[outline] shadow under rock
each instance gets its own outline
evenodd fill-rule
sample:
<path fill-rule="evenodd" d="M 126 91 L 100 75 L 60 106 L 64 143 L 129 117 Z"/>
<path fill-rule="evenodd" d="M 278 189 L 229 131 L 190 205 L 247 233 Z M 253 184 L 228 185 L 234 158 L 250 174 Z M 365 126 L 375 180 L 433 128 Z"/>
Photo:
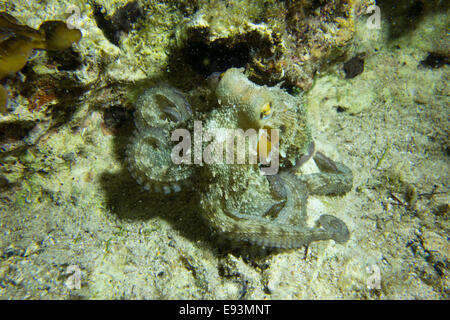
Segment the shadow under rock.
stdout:
<path fill-rule="evenodd" d="M 376 2 L 380 8 L 382 17 L 389 25 L 389 39 L 394 40 L 407 35 L 415 31 L 417 27 L 426 15 L 435 13 L 436 12 L 441 12 L 448 11 L 450 6 L 448 1 L 436 0 L 380 0 Z"/>

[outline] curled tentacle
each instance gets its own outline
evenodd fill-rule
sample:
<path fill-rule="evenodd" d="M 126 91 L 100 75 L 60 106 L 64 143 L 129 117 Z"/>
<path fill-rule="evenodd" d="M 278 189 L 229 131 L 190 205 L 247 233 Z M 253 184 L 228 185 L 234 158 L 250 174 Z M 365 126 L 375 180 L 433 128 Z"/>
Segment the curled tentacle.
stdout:
<path fill-rule="evenodd" d="M 191 175 L 191 168 L 188 166 L 178 165 L 174 165 L 172 161 L 171 154 L 172 148 L 168 131 L 161 128 L 148 128 L 144 134 L 141 132 L 129 149 L 128 154 L 129 169 L 134 178 L 147 190 L 151 190 L 159 192 L 169 193 L 173 191 L 177 192 L 180 191 L 181 185 L 184 184 Z M 138 162 L 136 159 L 140 159 Z"/>
<path fill-rule="evenodd" d="M 331 215 L 326 214 L 320 216 L 318 222 L 330 235 L 332 239 L 339 243 L 344 243 L 348 241 L 350 237 L 350 233 L 347 227 L 343 221 Z"/>
<path fill-rule="evenodd" d="M 349 232 L 344 222 L 330 215 L 322 215 L 318 222 L 321 227 L 306 227 L 306 204 L 307 194 L 306 185 L 290 172 L 285 171 L 275 176 L 268 176 L 267 178 L 271 186 L 272 195 L 276 198 L 285 200 L 276 203 L 268 208 L 263 217 L 253 216 L 238 212 L 229 206 L 227 202 L 211 203 L 213 210 L 208 210 L 209 221 L 215 222 L 215 227 L 226 236 L 234 240 L 248 242 L 265 247 L 288 248 L 298 248 L 315 241 L 332 239 L 339 243 L 345 243 L 349 238 Z M 298 218 L 293 220 L 292 216 Z"/>
<path fill-rule="evenodd" d="M 171 107 L 165 107 L 164 109 L 163 107 L 163 112 L 168 116 L 169 116 L 170 119 L 175 122 L 179 122 L 182 120 L 182 116 L 175 108 Z"/>
<path fill-rule="evenodd" d="M 304 225 L 306 222 L 306 208 L 308 193 L 308 191 L 305 184 L 299 181 L 295 175 L 288 171 L 283 171 L 278 174 L 268 179 L 270 184 L 272 194 L 275 194 L 286 200 L 285 206 L 280 212 L 278 216 L 278 222 L 281 222 L 291 224 Z"/>
<path fill-rule="evenodd" d="M 176 89 L 167 85 L 163 85 L 146 90 L 138 99 L 136 103 L 137 107 L 135 114 L 135 123 L 139 131 L 142 131 L 149 127 L 159 127 L 172 130 L 192 117 L 192 111 L 190 106 L 183 94 Z"/>
<path fill-rule="evenodd" d="M 321 195 L 341 195 L 350 191 L 353 183 L 353 175 L 350 168 L 341 163 L 335 162 L 319 152 L 316 153 L 313 158 L 317 165 L 321 171 L 320 173 L 315 173 L 303 175 L 297 178 L 307 184 L 309 192 L 312 194 Z"/>
<path fill-rule="evenodd" d="M 344 243 L 349 236 L 342 235 L 336 230 L 332 228 L 314 228 L 299 226 L 295 226 L 283 224 L 260 217 L 250 217 L 230 211 L 221 212 L 222 208 L 218 206 L 217 210 L 209 212 L 209 217 L 214 219 L 216 229 L 229 238 L 238 241 L 243 241 L 266 247 L 282 248 L 286 249 L 293 248 L 299 248 L 312 242 L 316 241 L 333 239 L 340 243 Z"/>
<path fill-rule="evenodd" d="M 192 173 L 192 167 L 185 165 L 178 165 L 173 163 L 171 155 L 173 146 L 173 143 L 170 138 L 170 132 L 186 122 L 192 116 L 192 111 L 185 97 L 177 90 L 168 86 L 159 86 L 145 91 L 138 99 L 136 103 L 135 121 L 136 127 L 134 138 L 127 151 L 128 155 L 129 170 L 135 179 L 147 190 L 168 193 L 180 191 L 182 185 L 185 184 Z"/>
<path fill-rule="evenodd" d="M 315 149 L 315 145 L 314 141 L 311 141 L 310 145 L 309 145 L 307 153 L 302 155 L 296 162 L 296 164 L 290 169 L 293 171 L 300 167 L 309 160 L 310 160 L 314 153 Z"/>

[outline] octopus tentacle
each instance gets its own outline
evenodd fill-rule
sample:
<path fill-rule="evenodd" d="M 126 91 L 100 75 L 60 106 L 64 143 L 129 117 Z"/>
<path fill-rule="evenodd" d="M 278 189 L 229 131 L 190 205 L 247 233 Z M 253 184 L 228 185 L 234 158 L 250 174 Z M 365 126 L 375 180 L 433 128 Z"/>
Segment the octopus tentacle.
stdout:
<path fill-rule="evenodd" d="M 169 132 L 190 119 L 192 115 L 192 111 L 187 101 L 179 91 L 166 85 L 163 85 L 146 90 L 138 99 L 136 104 L 135 121 L 136 129 L 133 141 L 130 145 L 127 151 L 128 167 L 133 177 L 147 190 L 168 193 L 180 191 L 183 184 L 185 184 L 192 173 L 192 168 L 184 165 L 177 165 L 173 163 L 171 155 L 173 143 L 170 138 Z"/>
<path fill-rule="evenodd" d="M 138 131 L 143 131 L 148 127 L 160 127 L 172 130 L 192 117 L 192 111 L 190 106 L 185 97 L 176 89 L 167 85 L 162 85 L 144 91 L 139 97 L 136 103 L 135 122 Z"/>
<path fill-rule="evenodd" d="M 347 227 L 343 221 L 331 215 L 325 214 L 326 215 L 321 215 L 319 219 L 318 218 L 318 222 L 332 237 L 332 239 L 339 243 L 344 243 L 348 241 L 350 236 L 350 233 Z"/>
<path fill-rule="evenodd" d="M 335 162 L 321 153 L 317 151 L 313 158 L 321 172 L 319 173 L 308 174 L 298 177 L 299 180 L 307 184 L 310 194 L 323 195 L 341 195 L 350 191 L 353 183 L 353 175 L 350 168 L 341 163 Z"/>
<path fill-rule="evenodd" d="M 208 212 L 209 220 L 215 222 L 217 228 L 227 237 L 239 241 L 245 241 L 250 243 L 267 247 L 286 248 L 298 248 L 315 241 L 332 239 L 339 243 L 343 243 L 348 240 L 350 234 L 348 229 L 343 221 L 331 215 L 322 215 L 316 223 L 322 227 L 313 228 L 300 226 L 305 225 L 306 215 L 306 201 L 307 197 L 306 186 L 293 174 L 287 171 L 285 171 L 275 176 L 268 177 L 272 192 L 277 197 L 286 199 L 282 207 L 279 202 L 269 208 L 269 210 L 279 210 L 276 220 L 270 220 L 266 218 L 252 216 L 240 213 L 230 207 L 227 203 L 219 205 L 216 210 L 211 210 Z M 294 210 L 299 211 L 300 215 L 298 215 L 302 221 L 296 226 L 288 220 Z M 225 208 L 222 212 L 221 208 Z"/>
<path fill-rule="evenodd" d="M 261 246 L 287 249 L 292 248 L 299 248 L 314 241 L 335 239 L 339 243 L 345 242 L 346 236 L 349 232 L 344 223 L 336 218 L 336 221 L 340 221 L 341 228 L 330 228 L 329 225 L 324 223 L 324 227 L 320 228 L 298 227 L 282 224 L 259 217 L 245 217 L 245 215 L 227 211 L 222 211 L 220 207 L 207 213 L 210 221 L 214 222 L 215 226 L 222 234 L 231 239 L 238 241 L 244 241 Z M 345 233 L 345 235 L 340 235 L 340 230 Z"/>

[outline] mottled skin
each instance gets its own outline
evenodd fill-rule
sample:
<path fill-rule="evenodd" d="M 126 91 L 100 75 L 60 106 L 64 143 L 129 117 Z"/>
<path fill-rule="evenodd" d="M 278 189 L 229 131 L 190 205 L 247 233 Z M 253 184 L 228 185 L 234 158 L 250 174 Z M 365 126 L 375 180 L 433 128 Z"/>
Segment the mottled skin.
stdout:
<path fill-rule="evenodd" d="M 201 192 L 201 205 L 205 219 L 214 229 L 230 239 L 247 242 L 264 247 L 297 248 L 315 241 L 332 239 L 339 243 L 345 243 L 349 238 L 349 232 L 344 222 L 337 218 L 327 214 L 321 215 L 314 227 L 307 226 L 306 203 L 309 194 L 326 195 L 341 195 L 352 189 L 352 174 L 349 168 L 342 164 L 334 162 L 319 152 L 314 153 L 314 148 L 301 99 L 293 97 L 279 88 L 271 88 L 256 85 L 249 81 L 239 69 L 231 69 L 223 74 L 215 90 L 220 106 L 211 112 L 204 124 L 204 129 L 227 128 L 256 129 L 267 128 L 280 129 L 280 171 L 274 175 L 263 175 L 259 164 L 236 164 L 212 163 L 197 167 L 197 177 L 195 185 L 185 185 Z M 137 132 L 128 153 L 130 171 L 148 190 L 161 189 L 161 181 L 167 184 L 166 189 L 171 189 L 169 180 L 154 176 L 152 165 L 157 163 L 161 153 L 156 151 L 153 161 L 151 152 L 142 153 L 135 150 L 144 150 L 148 144 L 145 138 L 147 130 L 145 118 L 153 117 L 156 110 L 162 110 L 169 116 L 186 107 L 181 103 L 174 103 L 167 105 L 167 101 L 157 106 L 137 105 Z M 312 157 L 321 171 L 317 173 L 298 175 L 299 166 Z M 161 121 L 156 125 L 161 129 L 173 128 L 177 120 L 173 119 Z M 153 96 L 158 92 L 168 94 L 167 87 L 147 92 Z M 173 102 L 180 93 L 174 91 L 173 97 L 167 99 Z M 153 98 L 140 100 L 157 101 Z M 217 136 L 213 140 L 222 141 Z M 166 148 L 171 145 L 168 140 Z"/>
<path fill-rule="evenodd" d="M 313 160 L 320 163 L 324 161 L 336 165 L 338 170 L 297 176 L 288 169 L 281 170 L 277 175 L 264 177 L 255 168 L 252 176 L 244 167 L 239 170 L 223 170 L 222 175 L 214 178 L 226 184 L 232 184 L 234 188 L 225 188 L 212 182 L 208 187 L 208 192 L 204 193 L 202 204 L 205 209 L 207 219 L 214 228 L 233 240 L 244 241 L 267 247 L 296 248 L 314 241 L 332 239 L 339 243 L 345 243 L 349 237 L 349 231 L 342 221 L 330 215 L 322 215 L 317 222 L 322 228 L 306 226 L 306 203 L 309 194 L 328 195 L 339 195 L 349 191 L 352 186 L 352 175 L 350 170 L 341 164 L 335 163 L 320 153 L 316 153 Z"/>

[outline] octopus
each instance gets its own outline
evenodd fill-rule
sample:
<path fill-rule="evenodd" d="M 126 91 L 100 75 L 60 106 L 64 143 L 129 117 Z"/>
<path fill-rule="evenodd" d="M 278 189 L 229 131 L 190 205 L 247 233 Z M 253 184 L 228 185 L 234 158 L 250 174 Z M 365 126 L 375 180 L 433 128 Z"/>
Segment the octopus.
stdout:
<path fill-rule="evenodd" d="M 172 157 L 176 142 L 171 135 L 178 128 L 193 129 L 198 123 L 188 102 L 181 92 L 167 85 L 147 89 L 136 101 L 135 124 L 136 130 L 127 151 L 128 167 L 132 175 L 145 190 L 167 194 L 189 189 L 200 193 L 200 206 L 203 217 L 213 229 L 231 240 L 269 248 L 299 248 L 315 241 L 330 240 L 343 244 L 349 240 L 350 233 L 345 223 L 337 217 L 327 214 L 320 215 L 314 226 L 307 226 L 307 200 L 309 195 L 340 196 L 351 190 L 353 179 L 352 171 L 343 164 L 332 160 L 320 152 L 315 152 L 306 112 L 301 97 L 294 97 L 279 87 L 260 86 L 247 79 L 242 69 L 232 68 L 216 77 L 210 88 L 218 99 L 217 107 L 203 117 L 203 132 L 222 128 L 247 130 L 252 129 L 259 132 L 256 141 L 246 140 L 245 145 L 257 144 L 266 148 L 256 148 L 260 160 L 255 163 L 226 163 L 219 161 L 199 164 L 195 161 L 175 164 Z M 301 166 L 308 161 L 314 161 L 319 169 L 317 173 L 301 174 Z M 273 162 L 279 153 L 279 168 L 275 174 L 265 174 L 263 169 Z M 219 145 L 227 143 L 220 135 L 213 136 L 207 141 L 202 141 L 202 146 L 213 143 Z M 187 155 L 192 157 L 192 151 L 188 150 Z"/>

